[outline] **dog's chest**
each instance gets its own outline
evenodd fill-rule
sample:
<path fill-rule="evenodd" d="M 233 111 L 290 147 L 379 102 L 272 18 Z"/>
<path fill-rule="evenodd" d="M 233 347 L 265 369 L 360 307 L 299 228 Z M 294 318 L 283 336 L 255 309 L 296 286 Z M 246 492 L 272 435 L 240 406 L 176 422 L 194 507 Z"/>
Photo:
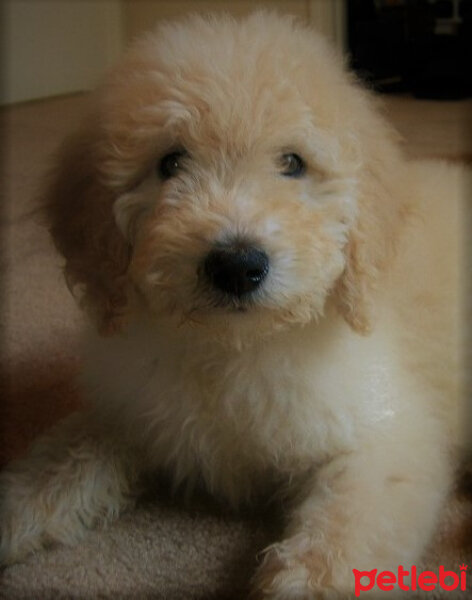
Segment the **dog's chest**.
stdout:
<path fill-rule="evenodd" d="M 158 466 L 164 463 L 180 481 L 202 476 L 209 488 L 239 502 L 238 496 L 280 477 L 292 477 L 309 469 L 330 455 L 346 448 L 353 436 L 353 422 L 333 402 L 331 389 L 322 389 L 312 356 L 301 349 L 297 351 L 287 349 L 285 353 L 273 346 L 229 355 L 215 350 L 204 353 L 179 350 L 178 354 L 155 361 L 153 373 L 145 387 L 146 422 L 148 431 L 147 446 L 150 458 Z"/>
<path fill-rule="evenodd" d="M 166 345 L 160 337 L 148 339 L 141 331 L 105 348 L 96 346 L 89 365 L 89 375 L 97 387 L 98 401 L 119 416 L 123 424 L 144 447 L 151 467 L 166 467 L 179 482 L 203 478 L 207 486 L 237 503 L 244 495 L 274 479 L 296 476 L 332 455 L 349 447 L 355 435 L 356 415 L 343 381 L 337 374 L 339 366 L 330 356 L 325 356 L 312 345 L 310 333 L 285 337 L 238 352 L 225 350 L 210 345 L 203 349 L 168 338 Z"/>

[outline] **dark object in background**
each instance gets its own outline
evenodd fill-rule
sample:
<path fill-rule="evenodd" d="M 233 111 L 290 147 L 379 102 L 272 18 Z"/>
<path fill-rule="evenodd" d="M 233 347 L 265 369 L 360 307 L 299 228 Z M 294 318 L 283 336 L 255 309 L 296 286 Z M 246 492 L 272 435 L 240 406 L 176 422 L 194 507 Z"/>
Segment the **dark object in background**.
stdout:
<path fill-rule="evenodd" d="M 442 99 L 457 99 L 472 96 L 472 71 L 470 58 L 472 54 L 472 0 L 348 0 L 348 43 L 354 70 L 377 90 L 385 92 L 405 91 L 412 92 L 416 97 Z"/>

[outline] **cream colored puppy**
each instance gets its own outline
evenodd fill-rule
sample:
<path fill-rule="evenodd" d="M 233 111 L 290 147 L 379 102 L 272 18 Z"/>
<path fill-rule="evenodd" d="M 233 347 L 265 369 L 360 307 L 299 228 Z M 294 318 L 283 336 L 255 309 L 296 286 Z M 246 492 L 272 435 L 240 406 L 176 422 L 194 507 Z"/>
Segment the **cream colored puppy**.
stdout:
<path fill-rule="evenodd" d="M 355 84 L 334 54 L 314 32 L 278 15 L 258 13 L 238 22 L 228 17 L 191 18 L 164 26 L 137 43 L 96 93 L 87 122 L 63 147 L 46 199 L 54 242 L 65 258 L 67 280 L 80 291 L 82 302 L 102 335 L 90 332 L 85 343 L 84 384 L 91 408 L 73 416 L 33 446 L 29 455 L 11 465 L 1 478 L 1 557 L 8 563 L 51 542 L 74 543 L 91 527 L 113 520 L 132 501 L 134 484 L 142 472 L 163 468 L 172 471 L 176 484 L 204 482 L 210 491 L 237 506 L 274 491 L 291 501 L 284 538 L 268 549 L 253 582 L 254 595 L 270 599 L 347 597 L 355 589 L 352 570 L 391 569 L 416 562 L 430 537 L 452 480 L 461 442 L 460 233 L 464 172 L 444 164 L 409 164 L 401 157 L 393 133 L 376 111 L 372 98 Z"/>

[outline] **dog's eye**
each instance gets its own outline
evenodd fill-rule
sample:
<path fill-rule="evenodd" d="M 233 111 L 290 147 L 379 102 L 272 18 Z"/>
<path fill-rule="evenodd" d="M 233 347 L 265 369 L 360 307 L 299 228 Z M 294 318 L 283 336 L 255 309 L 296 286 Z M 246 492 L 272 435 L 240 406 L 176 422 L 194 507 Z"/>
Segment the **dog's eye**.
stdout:
<path fill-rule="evenodd" d="M 303 176 L 306 170 L 306 165 L 304 161 L 298 154 L 292 153 L 283 154 L 280 161 L 281 170 L 281 174 L 287 177 L 293 177 L 295 178 Z"/>
<path fill-rule="evenodd" d="M 174 177 L 177 173 L 182 167 L 182 159 L 185 155 L 185 151 L 174 151 L 164 156 L 160 161 L 158 167 L 158 173 L 162 180 L 166 180 Z"/>

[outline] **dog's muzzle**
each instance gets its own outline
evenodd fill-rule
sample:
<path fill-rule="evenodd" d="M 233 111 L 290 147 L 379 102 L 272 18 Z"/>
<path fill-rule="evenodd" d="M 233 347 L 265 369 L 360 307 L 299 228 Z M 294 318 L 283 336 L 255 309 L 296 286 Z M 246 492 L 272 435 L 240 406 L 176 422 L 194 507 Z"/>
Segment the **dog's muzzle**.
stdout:
<path fill-rule="evenodd" d="M 211 250 L 204 260 L 203 267 L 204 276 L 211 285 L 219 291 L 238 298 L 256 290 L 265 279 L 269 271 L 269 259 L 266 253 L 260 249 L 241 242 L 229 243 L 231 244 L 219 245 Z"/>

